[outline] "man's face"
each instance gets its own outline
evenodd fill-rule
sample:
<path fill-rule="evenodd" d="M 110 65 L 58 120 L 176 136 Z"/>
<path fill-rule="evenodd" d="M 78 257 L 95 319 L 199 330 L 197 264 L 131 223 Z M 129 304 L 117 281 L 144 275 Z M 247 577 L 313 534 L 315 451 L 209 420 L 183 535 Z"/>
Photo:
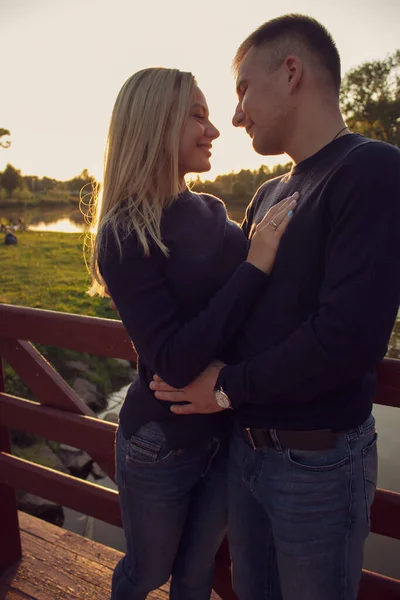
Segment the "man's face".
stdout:
<path fill-rule="evenodd" d="M 268 62 L 265 50 L 251 48 L 243 59 L 238 70 L 237 83 L 238 104 L 232 122 L 235 127 L 245 127 L 247 132 L 252 139 L 253 147 L 258 154 L 265 155 L 276 155 L 285 152 L 286 137 L 289 130 L 291 113 L 290 106 L 290 97 L 284 65 L 273 71 L 268 69 Z"/>

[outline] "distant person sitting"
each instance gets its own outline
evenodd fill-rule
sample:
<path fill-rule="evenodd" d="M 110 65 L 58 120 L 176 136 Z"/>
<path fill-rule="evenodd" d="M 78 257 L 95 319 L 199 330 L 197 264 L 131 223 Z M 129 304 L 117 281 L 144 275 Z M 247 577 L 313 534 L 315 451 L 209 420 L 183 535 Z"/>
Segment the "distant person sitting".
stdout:
<path fill-rule="evenodd" d="M 17 221 L 16 225 L 13 226 L 14 231 L 18 230 L 20 231 L 24 231 L 26 230 L 26 226 L 23 219 L 20 216 Z"/>
<path fill-rule="evenodd" d="M 9 245 L 14 245 L 18 243 L 17 237 L 16 236 L 12 231 L 8 230 L 7 229 L 4 240 L 4 244 Z"/>

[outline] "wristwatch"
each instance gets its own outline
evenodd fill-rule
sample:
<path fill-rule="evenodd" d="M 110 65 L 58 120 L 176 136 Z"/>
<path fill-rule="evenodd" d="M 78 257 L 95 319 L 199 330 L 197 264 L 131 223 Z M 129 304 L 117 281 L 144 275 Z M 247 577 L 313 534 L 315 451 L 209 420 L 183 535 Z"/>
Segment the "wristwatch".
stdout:
<path fill-rule="evenodd" d="M 232 407 L 231 402 L 227 394 L 224 392 L 222 388 L 219 388 L 214 390 L 214 396 L 217 403 L 221 408 L 226 409 L 231 409 Z"/>

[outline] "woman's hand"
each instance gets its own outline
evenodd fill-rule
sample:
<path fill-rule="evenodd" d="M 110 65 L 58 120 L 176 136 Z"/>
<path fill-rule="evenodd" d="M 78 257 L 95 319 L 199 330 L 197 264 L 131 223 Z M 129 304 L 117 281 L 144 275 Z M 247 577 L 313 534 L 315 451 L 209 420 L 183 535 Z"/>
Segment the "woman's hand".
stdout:
<path fill-rule="evenodd" d="M 284 199 L 272 207 L 271 207 L 262 220 L 255 228 L 254 233 L 251 238 L 251 242 L 247 258 L 248 262 L 268 274 L 272 271 L 280 241 L 287 227 L 293 213 L 297 205 L 297 200 L 299 196 L 297 191 L 291 196 Z"/>

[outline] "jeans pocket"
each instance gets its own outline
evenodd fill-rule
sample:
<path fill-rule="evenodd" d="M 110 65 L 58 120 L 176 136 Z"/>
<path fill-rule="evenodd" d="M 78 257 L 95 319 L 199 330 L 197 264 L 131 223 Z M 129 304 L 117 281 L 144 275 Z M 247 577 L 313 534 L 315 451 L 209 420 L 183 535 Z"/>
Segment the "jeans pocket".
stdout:
<path fill-rule="evenodd" d="M 372 439 L 362 450 L 363 475 L 364 481 L 365 503 L 368 523 L 370 523 L 370 510 L 375 494 L 377 483 L 378 460 L 377 455 L 377 435 L 375 432 Z"/>
<path fill-rule="evenodd" d="M 328 450 L 304 450 L 288 449 L 287 454 L 289 461 L 295 466 L 300 469 L 311 472 L 323 472 L 335 470 L 349 464 L 350 460 L 350 455 L 347 449 L 341 448 L 335 448 Z"/>
<path fill-rule="evenodd" d="M 126 452 L 126 459 L 136 464 L 149 465 L 155 465 L 166 460 L 168 458 L 174 454 L 174 451 L 167 447 L 165 443 L 164 444 L 156 440 L 145 439 L 142 435 L 133 435 L 128 442 Z"/>

